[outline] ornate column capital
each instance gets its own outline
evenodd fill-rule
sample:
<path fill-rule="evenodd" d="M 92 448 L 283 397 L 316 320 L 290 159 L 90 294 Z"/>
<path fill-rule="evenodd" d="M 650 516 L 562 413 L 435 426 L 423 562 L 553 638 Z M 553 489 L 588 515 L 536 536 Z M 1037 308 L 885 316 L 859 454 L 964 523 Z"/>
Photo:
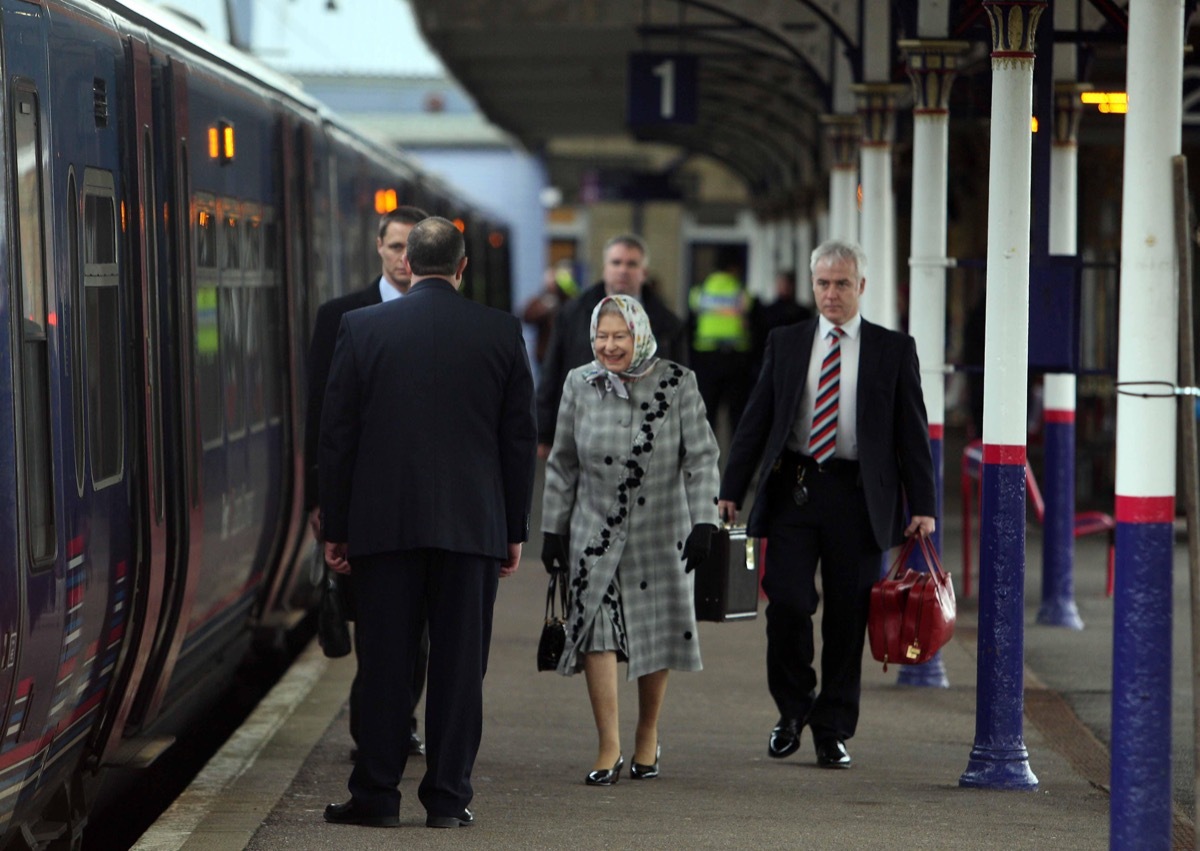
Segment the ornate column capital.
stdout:
<path fill-rule="evenodd" d="M 858 113 L 862 120 L 862 146 L 877 146 L 890 145 L 894 136 L 894 112 L 896 99 L 906 88 L 903 84 L 883 83 L 865 83 L 851 85 L 851 90 L 856 96 L 858 103 Z"/>
<path fill-rule="evenodd" d="M 1077 136 L 1079 123 L 1082 112 L 1081 93 L 1092 90 L 1092 84 L 1073 81 L 1054 81 L 1054 144 L 1060 146 L 1073 146 L 1077 144 Z"/>
<path fill-rule="evenodd" d="M 859 143 L 861 136 L 861 121 L 858 115 L 840 114 L 829 114 L 819 117 L 824 129 L 832 168 L 853 169 L 857 164 Z"/>
<path fill-rule="evenodd" d="M 1048 6 L 1047 0 L 983 0 L 982 5 L 988 16 L 993 40 L 992 55 L 993 65 L 1018 65 L 1032 60 L 1035 52 L 1036 32 L 1039 19 Z"/>
<path fill-rule="evenodd" d="M 897 44 L 907 57 L 907 68 L 911 81 L 914 100 L 913 114 L 944 114 L 948 112 L 950 90 L 955 78 L 960 58 L 969 48 L 969 43 L 964 41 L 932 40 L 900 40 Z"/>

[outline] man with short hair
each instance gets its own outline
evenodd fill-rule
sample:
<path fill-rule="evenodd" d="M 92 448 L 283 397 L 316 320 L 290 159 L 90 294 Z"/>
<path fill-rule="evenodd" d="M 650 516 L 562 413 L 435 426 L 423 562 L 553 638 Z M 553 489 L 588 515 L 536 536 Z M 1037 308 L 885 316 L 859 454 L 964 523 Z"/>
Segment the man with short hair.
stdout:
<path fill-rule="evenodd" d="M 471 775 L 482 734 L 482 681 L 486 669 L 498 579 L 516 571 L 529 527 L 536 449 L 532 377 L 519 319 L 464 298 L 458 292 L 467 262 L 462 234 L 445 218 L 431 217 L 417 224 L 409 234 L 407 261 L 413 280 L 405 298 L 343 316 L 329 377 L 320 436 L 321 509 L 326 532 L 325 557 L 332 570 L 354 576 L 358 620 L 364 633 L 358 656 L 363 679 L 359 755 L 349 780 L 350 801 L 325 808 L 326 822 L 384 827 L 398 826 L 401 780 L 409 753 L 397 725 L 412 709 L 411 670 L 425 619 L 429 630 L 429 671 L 426 695 L 427 767 L 418 792 L 430 828 L 459 827 L 473 823 Z"/>
<path fill-rule="evenodd" d="M 605 296 L 623 294 L 637 298 L 646 310 L 661 356 L 680 363 L 687 363 L 687 344 L 684 325 L 656 294 L 644 287 L 648 257 L 645 243 L 635 235 L 623 234 L 611 238 L 604 247 L 602 280 L 594 284 L 563 306 L 555 323 L 541 368 L 537 401 L 539 457 L 548 457 L 553 440 L 564 381 L 569 371 L 594 359 L 590 338 L 591 313 Z"/>
<path fill-rule="evenodd" d="M 811 254 L 812 282 L 820 317 L 774 330 L 768 338 L 762 369 L 732 443 L 717 507 L 732 523 L 757 467 L 761 469 L 746 534 L 769 539 L 763 585 L 767 597 L 767 684 L 781 716 L 768 741 L 768 756 L 781 759 L 797 751 L 803 726 L 811 728 L 819 767 L 848 768 L 852 762 L 844 742 L 854 735 L 859 714 L 861 667 L 871 586 L 879 577 L 883 552 L 913 534 L 932 535 L 936 516 L 935 481 L 915 342 L 910 336 L 870 323 L 859 314 L 859 300 L 865 289 L 865 256 L 857 245 L 829 240 Z M 819 565 L 823 598 L 820 692 L 814 667 L 813 617 L 820 601 L 814 584 Z M 905 500 L 912 519 L 904 523 Z"/>
<path fill-rule="evenodd" d="M 305 502 L 314 536 L 318 542 L 323 541 L 319 505 L 318 442 L 326 385 L 340 321 L 345 314 L 353 310 L 380 304 L 403 296 L 409 288 L 410 276 L 405 264 L 407 243 L 412 227 L 428 215 L 423 209 L 410 206 L 400 206 L 382 216 L 379 221 L 376 246 L 381 262 L 381 275 L 367 284 L 365 288 L 325 302 L 318 310 L 307 359 L 308 397 L 305 440 L 306 485 Z M 413 673 L 414 701 L 410 724 L 409 747 L 412 755 L 423 755 L 424 747 L 419 736 L 415 711 L 426 676 L 426 653 L 420 653 Z M 360 682 L 357 675 L 351 687 L 350 708 L 350 732 L 355 745 L 350 758 L 356 757 Z M 353 590 L 351 580 L 339 577 L 339 584 L 353 612 Z M 356 649 L 362 629 L 356 627 L 354 634 Z"/>

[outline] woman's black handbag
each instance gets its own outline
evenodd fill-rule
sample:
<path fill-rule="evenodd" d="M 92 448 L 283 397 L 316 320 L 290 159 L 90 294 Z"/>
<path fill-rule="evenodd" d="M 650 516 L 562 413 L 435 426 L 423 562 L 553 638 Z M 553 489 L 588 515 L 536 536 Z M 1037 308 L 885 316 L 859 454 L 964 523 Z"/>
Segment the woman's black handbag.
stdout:
<path fill-rule="evenodd" d="M 318 638 L 325 655 L 330 658 L 339 658 L 348 655 L 351 651 L 352 647 L 348 623 L 347 605 L 337 578 L 332 571 L 327 570 L 323 582 L 318 611 Z"/>
<path fill-rule="evenodd" d="M 548 585 L 544 623 L 537 650 L 537 671 L 556 671 L 566 644 L 567 633 L 566 620 L 567 600 L 566 577 L 565 571 L 556 571 L 551 573 Z M 556 613 L 556 597 L 560 609 L 560 613 Z"/>

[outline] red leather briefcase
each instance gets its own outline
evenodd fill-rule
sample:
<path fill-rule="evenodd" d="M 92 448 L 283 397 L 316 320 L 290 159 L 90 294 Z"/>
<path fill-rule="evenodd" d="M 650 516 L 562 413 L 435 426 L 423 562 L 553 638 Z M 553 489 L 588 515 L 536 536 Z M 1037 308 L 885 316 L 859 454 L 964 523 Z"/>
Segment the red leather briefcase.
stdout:
<path fill-rule="evenodd" d="M 882 663 L 885 672 L 889 663 L 902 664 L 918 664 L 928 661 L 953 635 L 956 613 L 956 601 L 950 575 L 944 571 L 932 543 L 922 536 L 913 536 L 906 541 L 887 576 L 875 583 L 871 590 L 868 624 L 868 636 L 873 657 Z M 906 567 L 908 557 L 916 545 L 924 556 L 927 573 Z"/>

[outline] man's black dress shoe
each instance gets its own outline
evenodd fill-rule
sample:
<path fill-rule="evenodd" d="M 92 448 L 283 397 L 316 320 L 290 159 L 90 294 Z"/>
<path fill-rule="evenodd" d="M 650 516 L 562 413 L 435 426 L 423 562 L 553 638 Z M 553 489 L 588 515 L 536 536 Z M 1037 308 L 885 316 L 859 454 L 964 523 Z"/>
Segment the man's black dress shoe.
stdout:
<path fill-rule="evenodd" d="M 458 816 L 436 816 L 430 813 L 427 817 L 426 826 L 432 828 L 446 828 L 469 827 L 474 823 L 474 817 L 469 809 L 465 808 Z"/>
<path fill-rule="evenodd" d="M 621 770 L 624 764 L 623 754 L 618 759 L 612 769 L 602 769 L 594 770 L 588 773 L 585 779 L 586 785 L 597 786 L 610 786 L 618 782 Z"/>
<path fill-rule="evenodd" d="M 384 815 L 365 812 L 360 809 L 353 799 L 344 803 L 327 805 L 324 811 L 324 818 L 328 823 L 355 825 L 374 827 L 395 827 L 399 825 L 399 815 Z"/>
<path fill-rule="evenodd" d="M 414 731 L 410 733 L 409 748 L 409 752 L 410 756 L 424 756 L 426 751 L 423 742 L 417 733 Z"/>
<path fill-rule="evenodd" d="M 800 742 L 800 732 L 803 726 L 802 722 L 798 718 L 787 719 L 781 717 L 778 723 L 771 732 L 768 745 L 768 756 L 775 758 L 784 758 L 794 753 L 798 750 Z"/>
<path fill-rule="evenodd" d="M 818 765 L 824 768 L 849 768 L 851 764 L 851 758 L 847 751 L 843 742 L 835 739 L 816 741 L 815 746 Z"/>
<path fill-rule="evenodd" d="M 631 779 L 637 780 L 644 779 L 652 779 L 659 776 L 659 761 L 661 754 L 661 745 L 656 746 L 656 755 L 654 763 L 649 765 L 639 763 L 635 760 L 631 763 L 630 774 Z"/>

